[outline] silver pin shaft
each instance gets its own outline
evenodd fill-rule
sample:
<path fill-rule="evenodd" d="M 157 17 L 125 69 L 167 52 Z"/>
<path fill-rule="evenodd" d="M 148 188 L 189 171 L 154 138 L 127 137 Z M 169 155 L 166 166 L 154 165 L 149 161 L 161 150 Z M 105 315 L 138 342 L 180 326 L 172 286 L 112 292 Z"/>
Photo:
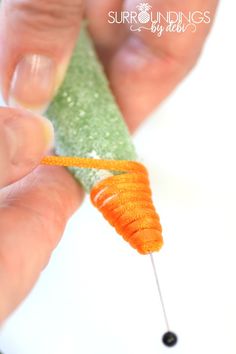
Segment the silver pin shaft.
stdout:
<path fill-rule="evenodd" d="M 164 318 L 166 325 L 168 331 L 170 331 L 169 323 L 168 320 L 167 315 L 163 298 L 159 281 L 158 277 L 155 263 L 154 258 L 152 253 L 149 253 L 151 260 L 152 266 L 154 273 L 156 283 L 158 291 L 161 304 L 164 317 Z"/>

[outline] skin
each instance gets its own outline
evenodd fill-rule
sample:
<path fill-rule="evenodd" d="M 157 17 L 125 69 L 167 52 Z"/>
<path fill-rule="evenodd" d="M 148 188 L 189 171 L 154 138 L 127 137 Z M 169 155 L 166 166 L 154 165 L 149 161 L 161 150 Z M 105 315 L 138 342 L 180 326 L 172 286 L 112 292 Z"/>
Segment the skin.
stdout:
<path fill-rule="evenodd" d="M 176 86 L 194 66 L 199 56 L 206 37 L 210 29 L 210 25 L 200 25 L 196 34 L 186 33 L 180 35 L 168 34 L 157 40 L 156 36 L 146 31 L 140 32 L 130 32 L 126 25 L 109 25 L 106 20 L 108 11 L 121 9 L 134 10 L 139 1 L 101 0 L 94 5 L 94 1 L 68 0 L 10 0 L 2 2 L 0 17 L 0 73 L 2 93 L 6 101 L 8 100 L 12 77 L 19 59 L 27 53 L 40 53 L 53 59 L 56 74 L 55 89 L 60 85 L 78 34 L 82 16 L 87 16 L 90 21 L 90 31 L 99 55 L 103 62 L 114 93 L 131 132 L 135 130 L 155 107 L 170 94 Z M 1 165 L 0 186 L 0 282 L 1 286 L 0 323 L 4 321 L 30 291 L 42 271 L 49 261 L 51 253 L 61 239 L 67 221 L 80 205 L 83 199 L 83 192 L 73 178 L 64 168 L 39 166 L 39 162 L 48 148 L 48 140 L 43 144 L 42 121 L 24 109 L 0 108 L 0 161 L 5 163 Z M 149 2 L 155 10 L 162 12 L 169 10 L 180 11 L 209 10 L 213 19 L 217 4 L 217 0 L 157 0 Z M 20 123 L 25 130 L 26 139 L 21 142 L 21 154 L 14 162 L 8 153 L 11 148 L 7 142 L 5 123 L 6 119 L 11 122 L 16 116 L 21 118 Z M 35 125 L 31 123 L 29 117 L 34 118 Z"/>

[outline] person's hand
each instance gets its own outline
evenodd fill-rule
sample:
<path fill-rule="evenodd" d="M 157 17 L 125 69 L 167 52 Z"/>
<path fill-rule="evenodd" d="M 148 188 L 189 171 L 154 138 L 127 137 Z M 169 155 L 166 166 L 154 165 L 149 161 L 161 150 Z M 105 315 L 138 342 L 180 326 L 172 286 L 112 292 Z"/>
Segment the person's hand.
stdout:
<path fill-rule="evenodd" d="M 197 60 L 210 26 L 202 24 L 194 34 L 189 32 L 179 35 L 171 33 L 159 38 L 149 32 L 130 32 L 127 25 L 112 25 L 107 22 L 108 12 L 124 9 L 133 10 L 139 1 L 103 0 L 96 2 L 88 0 L 84 3 L 80 0 L 4 0 L 2 4 L 0 19 L 0 80 L 3 97 L 8 104 L 15 107 L 25 107 L 38 113 L 43 111 L 49 103 L 63 79 L 79 30 L 80 24 L 84 11 L 89 21 L 89 28 L 100 57 L 103 62 L 114 93 L 131 131 L 135 129 L 160 102 L 168 95 L 190 70 Z M 28 293 L 48 261 L 51 253 L 61 238 L 65 225 L 72 214 L 79 206 L 83 197 L 83 192 L 65 168 L 37 166 L 49 145 L 52 130 L 48 122 L 21 109 L 0 108 L 0 188 L 4 188 L 0 192 L 0 323 L 5 319 Z M 212 20 L 218 0 L 184 0 L 180 2 L 176 0 L 148 1 L 153 7 L 153 11 L 177 11 L 210 10 Z"/>

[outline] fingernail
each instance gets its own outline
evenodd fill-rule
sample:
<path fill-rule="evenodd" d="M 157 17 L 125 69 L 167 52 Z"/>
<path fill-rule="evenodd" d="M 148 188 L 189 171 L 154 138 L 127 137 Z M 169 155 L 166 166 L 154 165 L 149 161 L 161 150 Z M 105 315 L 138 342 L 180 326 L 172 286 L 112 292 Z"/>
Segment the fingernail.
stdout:
<path fill-rule="evenodd" d="M 37 118 L 41 124 L 43 131 L 43 139 L 45 142 L 45 151 L 52 149 L 54 145 L 54 131 L 53 124 L 46 118 L 39 116 Z"/>
<path fill-rule="evenodd" d="M 154 54 L 149 48 L 139 37 L 135 36 L 130 36 L 127 40 L 125 44 L 121 50 L 120 49 L 120 54 L 122 57 L 122 63 L 129 68 L 136 69 L 145 70 L 145 67 L 150 66 L 155 58 L 156 58 Z"/>
<path fill-rule="evenodd" d="M 33 115 L 29 112 L 23 112 L 24 116 L 16 114 L 16 116 L 5 119 L 3 128 L 9 158 L 12 164 L 16 164 L 25 163 L 32 164 L 36 163 L 41 156 L 48 150 L 53 147 L 54 138 L 54 134 L 53 127 L 51 122 L 45 118 L 39 116 Z"/>
<path fill-rule="evenodd" d="M 12 79 L 9 94 L 8 104 L 13 107 L 23 107 L 37 113 L 43 113 L 46 109 L 53 96 L 55 88 L 55 80 L 56 70 L 54 61 L 46 56 L 35 54 L 28 54 L 20 60 L 15 69 Z"/>

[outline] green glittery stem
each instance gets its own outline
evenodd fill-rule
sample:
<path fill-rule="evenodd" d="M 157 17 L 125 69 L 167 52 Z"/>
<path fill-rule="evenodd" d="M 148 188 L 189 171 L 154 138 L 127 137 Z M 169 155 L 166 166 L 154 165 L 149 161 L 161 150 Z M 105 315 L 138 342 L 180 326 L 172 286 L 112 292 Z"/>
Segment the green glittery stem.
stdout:
<path fill-rule="evenodd" d="M 86 30 L 82 29 L 78 43 L 76 47 L 64 82 L 57 95 L 50 106 L 47 112 L 47 116 L 53 123 L 56 135 L 55 149 L 57 155 L 122 160 L 136 160 L 136 154 L 130 136 L 119 109 L 112 94 L 102 67 L 98 60 L 92 43 Z M 109 175 L 108 171 L 104 171 L 74 168 L 69 168 L 75 177 L 81 184 L 87 192 L 100 180 Z"/>

